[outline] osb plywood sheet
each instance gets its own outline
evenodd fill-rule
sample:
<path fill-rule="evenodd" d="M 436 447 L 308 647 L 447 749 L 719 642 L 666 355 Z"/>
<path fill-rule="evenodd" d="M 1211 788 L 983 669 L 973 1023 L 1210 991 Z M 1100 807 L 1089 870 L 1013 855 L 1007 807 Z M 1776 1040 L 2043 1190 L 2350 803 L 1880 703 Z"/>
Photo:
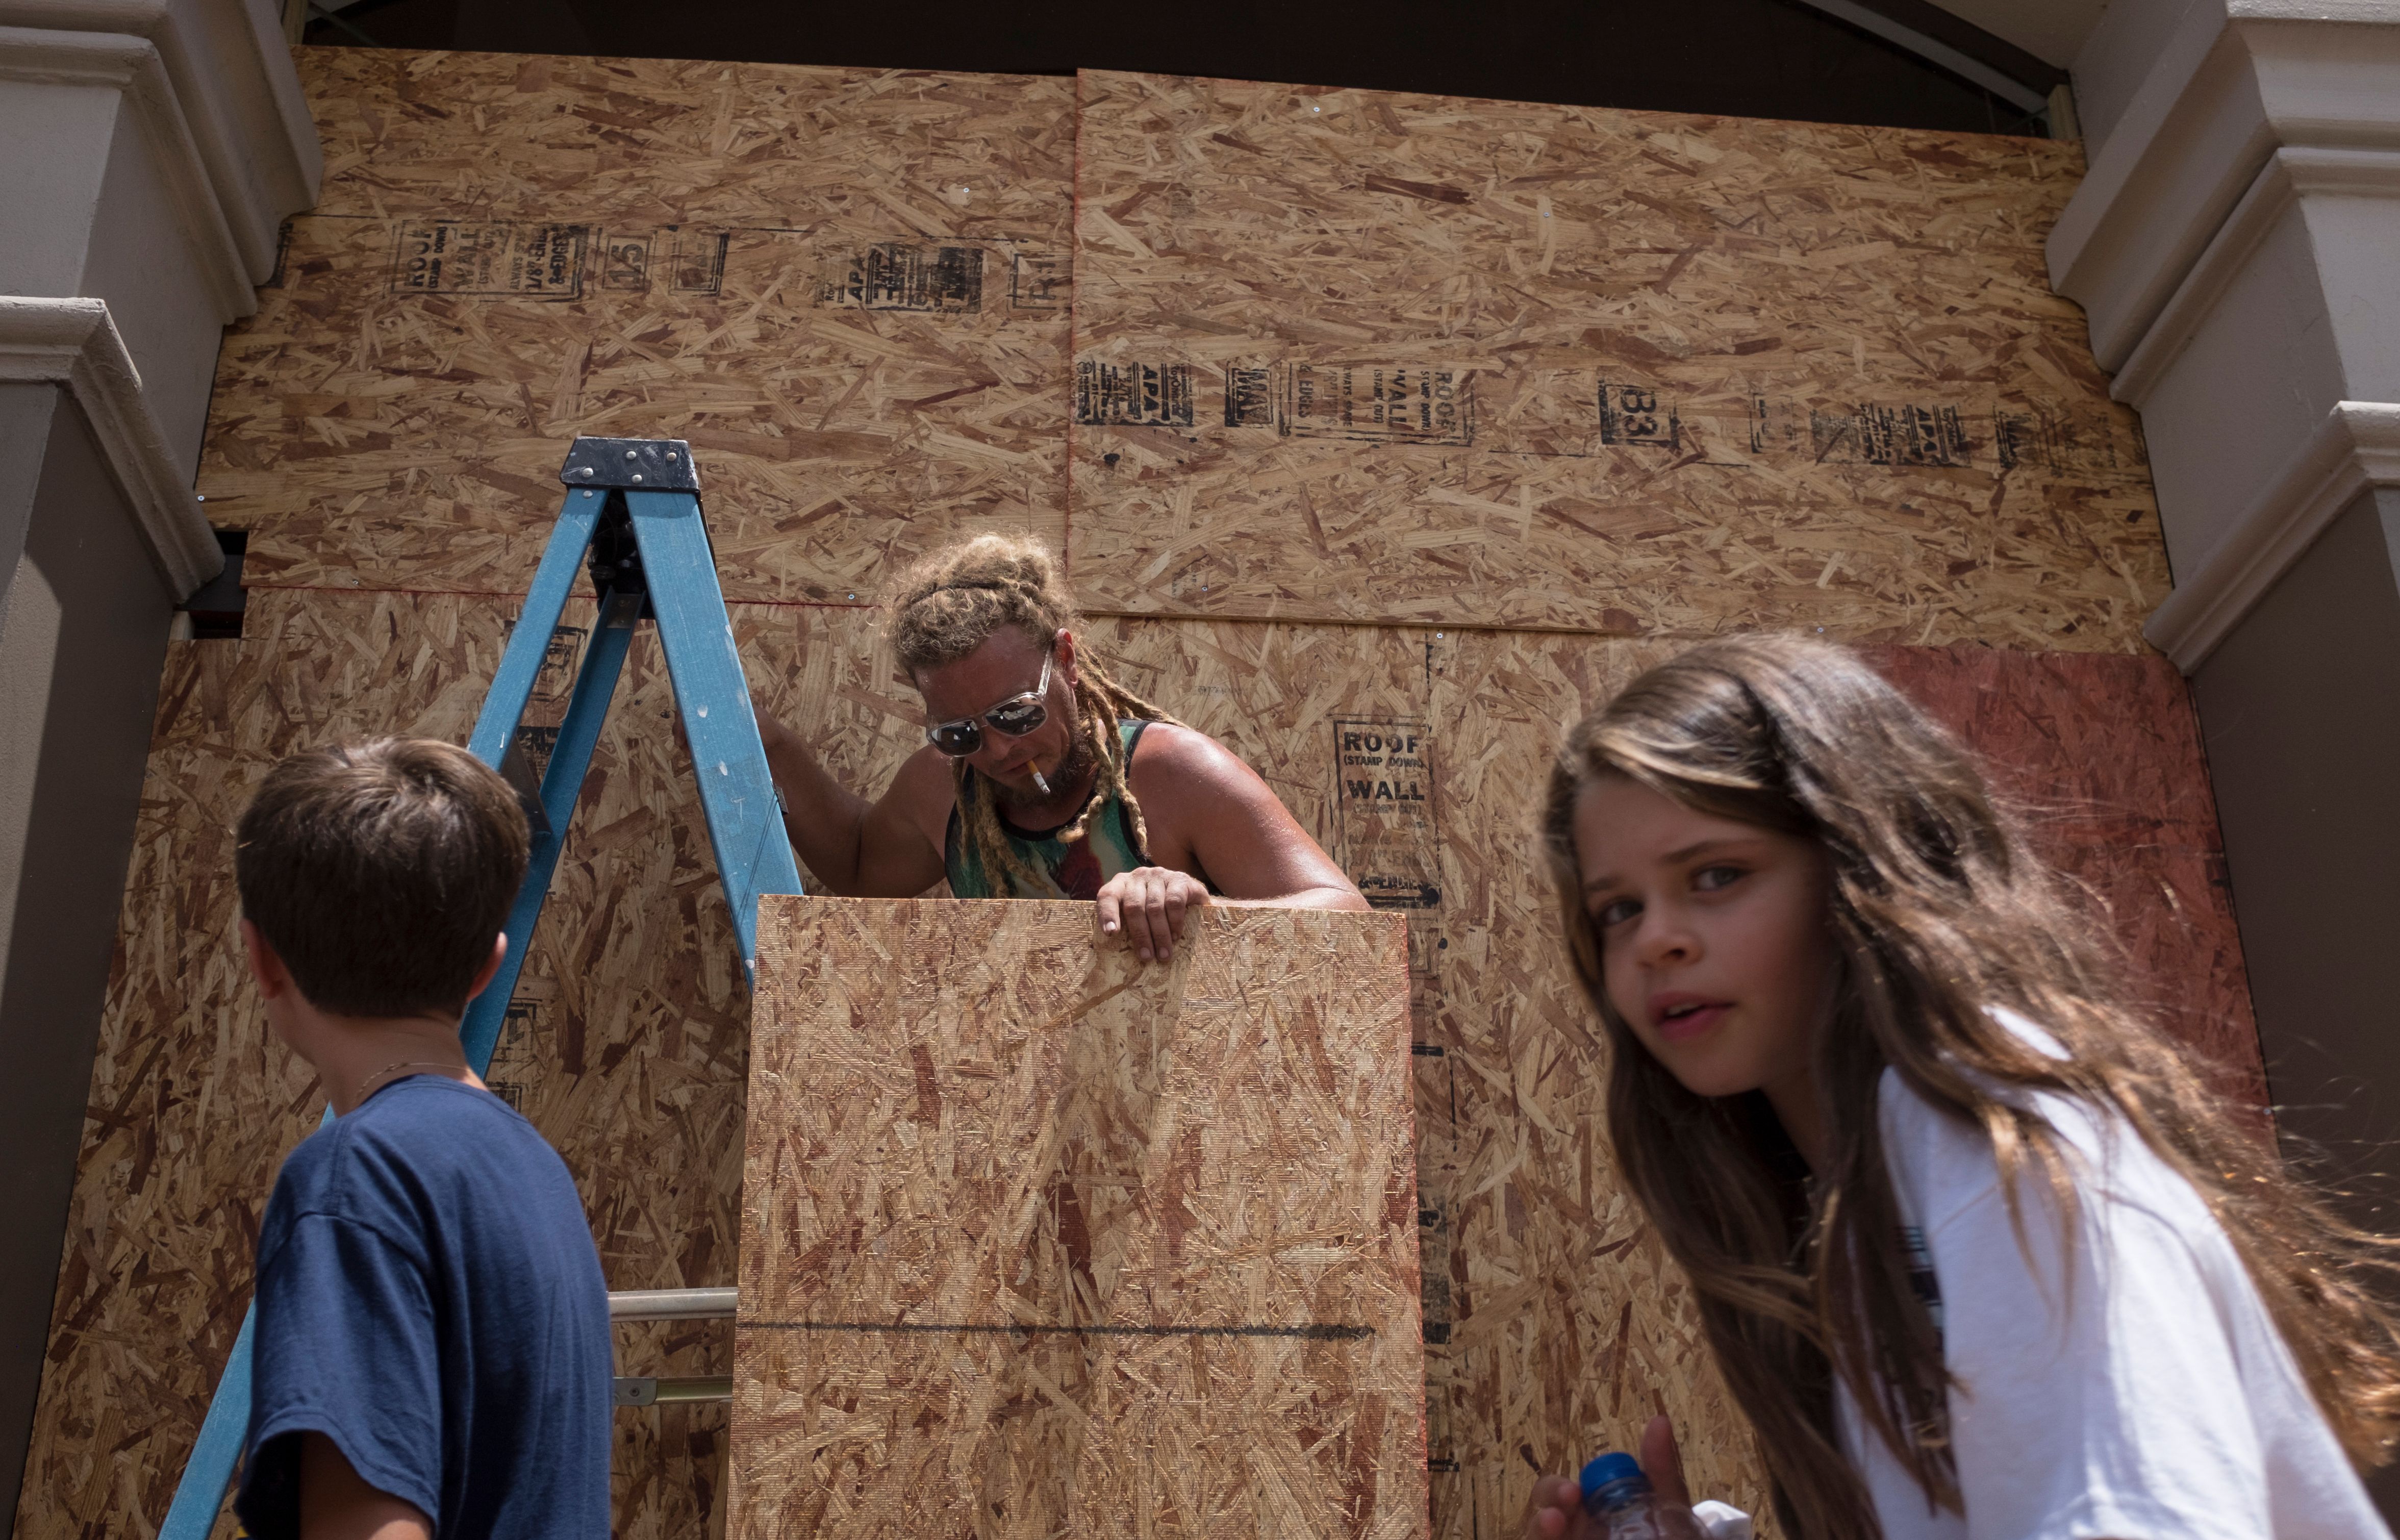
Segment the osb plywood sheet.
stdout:
<path fill-rule="evenodd" d="M 2261 1110 L 2269 1098 L 2247 980 L 2233 917 L 2222 840 L 2195 710 L 2182 677 L 2163 658 L 2065 654 L 2027 655 L 1963 647 L 1943 649 L 1879 647 L 1869 654 L 1880 670 L 1970 743 L 2031 820 L 2039 846 L 2110 916 L 2133 970 L 2132 994 L 2179 1040 L 2200 1052 L 2220 1093 Z"/>
<path fill-rule="evenodd" d="M 1085 72 L 1079 84 L 1072 554 L 1086 600 L 1123 611 L 1538 627 L 1680 636 L 1802 622 L 1843 638 L 2128 651 L 2168 581 L 2141 439 L 2090 357 L 2080 312 L 2048 289 L 2040 243 L 2081 172 L 2075 146 L 2042 142 Z"/>
<path fill-rule="evenodd" d="M 1071 85 L 1048 79 L 373 51 L 304 50 L 334 171 L 320 210 L 290 225 L 278 274 L 222 351 L 199 484 L 217 520 L 249 528 L 248 584 L 521 593 L 558 510 L 558 465 L 575 435 L 688 438 L 699 453 L 728 597 L 866 603 L 897 560 L 989 527 L 1062 537 Z"/>
<path fill-rule="evenodd" d="M 326 156 L 318 213 L 541 220 L 565 217 L 564 204 L 588 218 L 785 227 L 864 218 L 871 228 L 995 235 L 1052 226 L 1061 219 L 1062 157 L 1071 154 L 1072 86 L 1057 77 L 691 61 L 309 47 L 293 53 Z"/>
<path fill-rule="evenodd" d="M 1398 917 L 1231 908 L 1196 914 L 1174 964 L 1153 968 L 1095 944 L 1088 904 L 809 899 L 765 902 L 751 1068 L 732 1464 L 734 1533 L 764 1538 L 825 1533 L 1419 1535 L 1426 1521 L 1405 925 Z"/>

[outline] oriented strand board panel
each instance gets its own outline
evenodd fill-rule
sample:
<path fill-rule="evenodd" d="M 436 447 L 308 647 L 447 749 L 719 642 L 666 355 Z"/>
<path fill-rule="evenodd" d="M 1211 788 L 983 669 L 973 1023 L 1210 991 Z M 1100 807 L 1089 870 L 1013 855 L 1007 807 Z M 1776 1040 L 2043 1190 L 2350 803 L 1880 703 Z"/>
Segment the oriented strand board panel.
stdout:
<path fill-rule="evenodd" d="M 245 581 L 280 586 L 521 593 L 558 508 L 557 469 L 576 434 L 686 437 L 701 451 L 726 594 L 735 599 L 867 602 L 895 561 L 988 527 L 1062 535 L 1072 86 L 1055 78 L 308 48 L 300 54 L 328 146 L 329 183 L 319 211 L 294 222 L 258 313 L 231 329 L 221 359 L 199 484 L 215 517 L 251 529 Z"/>
<path fill-rule="evenodd" d="M 293 54 L 326 154 L 319 214 L 543 219 L 570 200 L 585 216 L 679 225 L 797 227 L 878 208 L 903 231 L 948 225 L 989 234 L 1027 223 L 1044 228 L 1062 215 L 1054 203 L 1072 136 L 1072 89 L 1056 77 L 636 58 L 599 58 L 309 46 Z"/>
<path fill-rule="evenodd" d="M 2081 313 L 2048 289 L 2040 243 L 2082 170 L 2070 143 L 1086 72 L 1080 79 L 1071 552 L 1086 602 L 1130 612 L 1511 626 L 1685 635 L 1802 623 L 1848 639 L 2127 651 L 2168 582 L 2139 430 L 2090 358 Z"/>
<path fill-rule="evenodd" d="M 1398 917 L 1261 909 L 1201 910 L 1170 967 L 1096 949 L 1088 904 L 816 899 L 763 900 L 746 1145 L 730 1501 L 738 1540 L 837 1535 L 1423 1536 L 1427 1521 L 1405 925 Z"/>
<path fill-rule="evenodd" d="M 2037 844 L 2110 919 L 2132 969 L 2132 995 L 2179 1041 L 2198 1053 L 2218 1091 L 2252 1108 L 2265 1108 L 2269 1093 L 2233 910 L 2221 836 L 2196 714 L 2182 676 L 2164 658 L 2014 653 L 1965 646 L 1952 648 L 1875 648 L 1870 655 L 1880 670 L 1971 745 L 2032 823 Z"/>

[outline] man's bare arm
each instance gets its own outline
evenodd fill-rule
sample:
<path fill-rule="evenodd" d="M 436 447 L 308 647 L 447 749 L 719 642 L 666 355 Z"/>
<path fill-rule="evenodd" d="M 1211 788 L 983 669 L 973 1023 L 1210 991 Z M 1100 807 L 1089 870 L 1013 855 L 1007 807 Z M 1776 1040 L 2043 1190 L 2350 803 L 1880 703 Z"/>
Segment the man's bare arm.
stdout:
<path fill-rule="evenodd" d="M 303 1432 L 299 1477 L 299 1533 L 302 1540 L 430 1540 L 432 1527 L 429 1519 L 413 1505 L 373 1487 L 358 1475 L 337 1445 L 322 1432 Z"/>
<path fill-rule="evenodd" d="M 910 758 L 881 798 L 872 803 L 845 786 L 826 770 L 805 741 L 761 706 L 757 715 L 770 770 L 784 803 L 784 821 L 788 838 L 808 869 L 837 895 L 858 897 L 911 897 L 944 879 L 944 859 L 910 810 L 929 797 L 948 799 L 947 770 L 937 763 L 927 766 L 923 753 Z"/>
<path fill-rule="evenodd" d="M 1142 753 L 1135 769 L 1142 784 L 1136 786 L 1153 823 L 1167 823 L 1195 865 L 1214 882 L 1218 904 L 1362 910 L 1369 906 L 1354 883 L 1300 825 L 1275 793 L 1250 766 L 1206 734 L 1164 724 L 1146 732 Z M 1145 794 L 1145 784 L 1160 788 L 1156 798 Z"/>
<path fill-rule="evenodd" d="M 1212 897 L 1197 878 L 1173 866 L 1145 866 L 1112 878 L 1101 889 L 1096 920 L 1101 934 L 1129 947 L 1145 961 L 1171 961 L 1186 908 L 1203 905 L 1364 910 L 1369 906 L 1357 889 L 1298 823 L 1261 776 L 1215 741 L 1193 729 L 1160 723 L 1144 731 L 1131 777 L 1152 831 L 1151 857 L 1204 871 L 1219 891 Z"/>

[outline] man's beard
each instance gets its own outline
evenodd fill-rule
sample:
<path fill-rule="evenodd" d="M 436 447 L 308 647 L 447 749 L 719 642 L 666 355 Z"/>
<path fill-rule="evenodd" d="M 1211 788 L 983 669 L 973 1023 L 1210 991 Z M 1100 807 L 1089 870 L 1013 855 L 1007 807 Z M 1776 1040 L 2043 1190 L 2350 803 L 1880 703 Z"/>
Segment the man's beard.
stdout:
<path fill-rule="evenodd" d="M 1097 758 L 1090 742 L 1078 730 L 1071 738 L 1068 758 L 1056 768 L 1043 770 L 1043 777 L 1056 793 L 1080 784 L 1096 768 Z M 1002 807 L 1024 807 L 1035 801 L 1049 799 L 1037 791 L 1025 791 L 994 779 L 988 782 L 996 802 Z"/>

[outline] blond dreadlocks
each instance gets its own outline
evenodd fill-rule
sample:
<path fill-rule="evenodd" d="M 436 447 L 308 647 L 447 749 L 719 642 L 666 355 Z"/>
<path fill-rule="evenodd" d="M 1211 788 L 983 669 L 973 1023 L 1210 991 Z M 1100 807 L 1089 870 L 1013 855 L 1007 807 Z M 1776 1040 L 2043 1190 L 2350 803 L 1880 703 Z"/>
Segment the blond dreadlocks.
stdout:
<path fill-rule="evenodd" d="M 1003 626 L 1016 626 L 1047 649 L 1060 629 L 1078 629 L 1081 618 L 1047 548 L 1029 538 L 988 533 L 920 560 L 904 575 L 890 603 L 892 634 L 898 662 L 911 675 L 970 656 Z M 1085 838 L 1091 819 L 1111 796 L 1121 800 L 1131 817 L 1138 843 L 1148 849 L 1147 823 L 1130 788 L 1120 719 L 1174 722 L 1164 711 L 1113 682 L 1088 653 L 1080 656 L 1074 690 L 1079 730 L 1095 756 L 1100 784 L 1061 839 L 1070 843 Z M 962 829 L 979 865 L 1003 890 L 1030 897 L 1043 893 L 1043 883 L 1003 833 L 989 783 L 971 775 L 963 758 L 950 762 Z"/>

